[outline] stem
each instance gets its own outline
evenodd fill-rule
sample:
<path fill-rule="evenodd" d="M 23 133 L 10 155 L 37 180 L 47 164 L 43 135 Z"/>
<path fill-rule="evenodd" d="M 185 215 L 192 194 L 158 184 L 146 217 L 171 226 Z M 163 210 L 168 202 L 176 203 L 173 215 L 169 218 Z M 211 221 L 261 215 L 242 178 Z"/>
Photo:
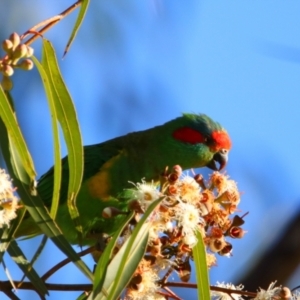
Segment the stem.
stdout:
<path fill-rule="evenodd" d="M 244 291 L 240 290 L 235 290 L 219 287 L 214 286 L 210 286 L 210 290 L 212 291 L 216 291 L 223 292 L 229 294 L 237 294 L 255 298 L 257 293 L 253 292 Z M 164 286 L 175 287 L 192 288 L 197 289 L 197 284 L 193 283 L 174 282 L 168 282 L 164 284 Z"/>
<path fill-rule="evenodd" d="M 45 20 L 37 24 L 25 32 L 21 37 L 22 41 L 27 35 L 32 34 L 34 35 L 26 41 L 25 44 L 28 45 L 35 41 L 41 35 L 52 27 L 68 15 L 74 10 L 81 5 L 82 1 L 83 0 L 79 0 L 59 14 L 55 16 Z M 38 27 L 39 28 L 42 27 L 41 29 L 37 31 Z"/>
<path fill-rule="evenodd" d="M 57 271 L 61 268 L 67 264 L 71 262 L 71 261 L 68 257 L 57 264 L 45 273 L 41 278 L 41 279 L 45 281 Z M 79 256 L 81 257 L 94 251 L 95 249 L 94 245 L 93 247 L 90 247 L 78 253 Z"/>
<path fill-rule="evenodd" d="M 45 283 L 45 287 L 46 286 L 48 290 L 61 291 L 91 291 L 94 285 L 90 284 L 55 284 Z M 18 287 L 18 289 L 25 290 L 35 290 L 35 287 L 29 282 L 25 282 L 15 281 L 15 283 Z M 0 281 L 0 291 L 7 293 L 12 290 L 11 282 L 7 281 Z M 18 284 L 22 284 L 19 287 Z"/>
<path fill-rule="evenodd" d="M 55 284 L 45 283 L 48 290 L 63 291 L 91 291 L 93 287 L 92 284 Z M 214 286 L 210 286 L 210 290 L 215 291 L 223 292 L 229 294 L 227 295 L 236 294 L 243 295 L 248 297 L 255 298 L 257 293 L 253 292 L 249 292 L 245 291 L 228 289 Z M 192 288 L 196 289 L 197 285 L 192 283 L 172 282 L 168 282 L 163 285 L 166 287 L 175 287 Z M 10 281 L 0 281 L 0 290 L 6 294 L 11 294 L 11 291 L 13 288 Z M 15 285 L 20 289 L 25 290 L 35 290 L 34 286 L 30 282 L 26 282 L 14 281 Z M 171 290 L 165 289 L 169 292 Z"/>

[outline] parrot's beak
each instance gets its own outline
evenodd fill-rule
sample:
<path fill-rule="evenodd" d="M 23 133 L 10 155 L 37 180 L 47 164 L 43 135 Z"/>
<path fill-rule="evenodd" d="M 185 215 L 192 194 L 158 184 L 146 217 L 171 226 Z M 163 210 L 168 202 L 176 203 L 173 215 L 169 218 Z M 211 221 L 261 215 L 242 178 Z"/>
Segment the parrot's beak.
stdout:
<path fill-rule="evenodd" d="M 226 166 L 228 159 L 228 150 L 224 149 L 221 149 L 219 152 L 215 153 L 212 159 L 206 166 L 211 169 L 216 171 L 220 171 L 221 170 Z M 217 163 L 219 164 L 219 168 L 217 167 Z"/>

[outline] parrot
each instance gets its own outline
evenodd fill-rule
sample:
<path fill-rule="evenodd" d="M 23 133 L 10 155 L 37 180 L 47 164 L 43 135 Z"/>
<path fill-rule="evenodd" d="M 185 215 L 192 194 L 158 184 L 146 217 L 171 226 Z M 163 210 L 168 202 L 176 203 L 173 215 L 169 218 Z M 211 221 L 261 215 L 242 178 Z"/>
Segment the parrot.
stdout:
<path fill-rule="evenodd" d="M 231 140 L 226 130 L 219 124 L 204 114 L 185 114 L 164 124 L 147 130 L 135 132 L 97 144 L 84 146 L 84 169 L 82 183 L 76 199 L 76 203 L 80 218 L 80 223 L 83 229 L 83 236 L 80 236 L 70 216 L 67 204 L 67 197 L 69 172 L 67 156 L 62 159 L 62 177 L 59 208 L 55 220 L 68 241 L 72 244 L 77 244 L 80 238 L 82 245 L 92 245 L 95 241 L 97 234 L 112 233 L 118 229 L 119 224 L 117 218 L 105 219 L 102 215 L 103 208 L 114 207 L 126 212 L 128 203 L 117 197 L 122 191 L 133 187 L 131 182 L 139 182 L 143 179 L 147 182 L 158 181 L 160 176 L 167 166 L 172 167 L 179 164 L 183 170 L 194 168 L 207 167 L 215 171 L 224 169 L 228 159 L 228 154 L 231 148 Z M 46 207 L 50 208 L 52 199 L 54 180 L 54 166 L 49 171 L 42 175 L 38 183 L 37 190 Z M 16 234 L 16 237 L 32 235 L 37 235 L 42 233 L 39 228 L 30 217 L 24 219 Z"/>

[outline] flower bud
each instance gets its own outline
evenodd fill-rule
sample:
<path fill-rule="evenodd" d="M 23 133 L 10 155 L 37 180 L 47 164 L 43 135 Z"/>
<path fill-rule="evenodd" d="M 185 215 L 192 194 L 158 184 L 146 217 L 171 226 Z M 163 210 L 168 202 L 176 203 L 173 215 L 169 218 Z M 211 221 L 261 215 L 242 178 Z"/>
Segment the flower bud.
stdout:
<path fill-rule="evenodd" d="M 5 39 L 2 43 L 2 47 L 3 49 L 6 53 L 10 53 L 13 47 L 13 44 L 11 40 L 6 39 L 6 41 Z"/>
<path fill-rule="evenodd" d="M 14 49 L 19 45 L 21 40 L 20 41 L 20 36 L 15 32 L 11 34 L 9 38 L 9 39 L 12 43 L 13 45 L 13 49 Z"/>
<path fill-rule="evenodd" d="M 15 59 L 25 57 L 27 54 L 27 46 L 24 44 L 19 44 L 15 49 L 13 53 L 13 56 Z"/>
<path fill-rule="evenodd" d="M 24 70 L 28 71 L 32 69 L 34 66 L 33 62 L 29 59 L 24 59 L 19 65 L 18 63 L 18 67 L 19 67 Z"/>
<path fill-rule="evenodd" d="M 194 180 L 198 183 L 201 188 L 205 190 L 206 188 L 206 187 L 203 176 L 201 174 L 197 174 L 194 176 Z"/>
<path fill-rule="evenodd" d="M 14 69 L 9 65 L 3 65 L 2 70 L 2 72 L 5 77 L 8 76 L 12 76 L 14 72 Z"/>
<path fill-rule="evenodd" d="M 34 52 L 34 49 L 31 47 L 26 45 L 27 49 L 26 57 L 29 58 L 32 56 L 33 56 Z"/>
<path fill-rule="evenodd" d="M 103 209 L 102 213 L 102 217 L 105 218 L 111 218 L 117 216 L 117 215 L 126 214 L 126 213 L 114 207 L 107 207 Z"/>
<path fill-rule="evenodd" d="M 180 165 L 176 165 L 172 167 L 172 170 L 173 168 L 172 173 L 179 175 L 177 176 L 181 176 L 182 172 L 182 169 Z"/>
<path fill-rule="evenodd" d="M 291 299 L 292 297 L 292 295 L 290 289 L 286 287 L 282 287 L 281 292 L 280 290 L 280 294 L 279 292 L 281 298 L 279 299 Z"/>

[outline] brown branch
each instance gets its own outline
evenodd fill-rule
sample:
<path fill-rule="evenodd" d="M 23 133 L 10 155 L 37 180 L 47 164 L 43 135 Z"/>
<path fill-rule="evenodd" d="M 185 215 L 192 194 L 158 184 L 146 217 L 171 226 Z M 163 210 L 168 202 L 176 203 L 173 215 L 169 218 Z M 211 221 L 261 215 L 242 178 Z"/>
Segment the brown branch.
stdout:
<path fill-rule="evenodd" d="M 45 273 L 41 278 L 41 279 L 45 281 L 56 272 L 61 268 L 67 264 L 71 262 L 71 261 L 68 257 L 57 264 Z M 94 251 L 95 249 L 94 245 L 93 247 L 90 247 L 78 253 L 77 254 L 81 257 Z"/>
<path fill-rule="evenodd" d="M 162 288 L 168 292 L 168 298 L 172 297 L 173 299 L 178 300 L 183 300 L 175 294 L 172 290 L 167 287 L 164 287 Z M 158 292 L 158 293 L 158 294 L 165 295 L 167 294 L 160 292 Z"/>
<path fill-rule="evenodd" d="M 81 5 L 82 1 L 83 0 L 79 0 L 65 10 L 59 14 L 55 16 L 45 20 L 37 24 L 25 32 L 21 37 L 22 41 L 28 34 L 33 34 L 33 36 L 26 41 L 25 44 L 28 45 L 32 43 L 34 41 L 45 32 L 48 30 L 68 15 L 74 10 Z M 42 27 L 41 29 L 37 31 L 38 27 L 39 28 Z"/>
<path fill-rule="evenodd" d="M 2 292 L 4 292 L 4 293 L 9 299 L 14 300 L 19 300 L 19 298 L 14 294 L 12 290 L 6 290 Z"/>
<path fill-rule="evenodd" d="M 212 291 L 216 291 L 223 292 L 229 294 L 236 294 L 243 295 L 249 297 L 253 297 L 255 298 L 257 293 L 240 290 L 235 290 L 219 287 L 214 286 L 210 286 L 210 290 Z M 164 286 L 175 287 L 192 288 L 197 289 L 197 284 L 193 283 L 175 282 L 168 282 L 164 284 L 166 285 Z"/>
<path fill-rule="evenodd" d="M 90 284 L 59 284 L 45 283 L 45 287 L 46 286 L 48 290 L 63 291 L 91 291 L 94 285 Z M 15 282 L 16 286 L 18 286 L 18 289 L 25 290 L 36 290 L 32 283 L 30 282 Z M 7 294 L 7 293 L 13 289 L 12 284 L 8 281 L 0 281 L 0 291 L 1 291 Z M 17 285 L 22 284 L 19 286 Z"/>
<path fill-rule="evenodd" d="M 63 291 L 91 291 L 94 285 L 90 284 L 60 284 L 44 283 L 48 290 Z M 242 295 L 254 298 L 256 295 L 256 293 L 239 290 L 235 290 L 218 287 L 214 286 L 210 286 L 210 290 L 215 291 L 226 293 L 229 295 L 236 294 Z M 172 282 L 168 282 L 163 286 L 174 287 L 192 288 L 197 289 L 197 285 L 193 283 Z M 6 294 L 11 294 L 13 287 L 10 281 L 0 281 L 0 290 Z M 18 289 L 25 290 L 36 290 L 32 283 L 28 282 L 15 282 L 15 285 L 18 286 Z"/>

